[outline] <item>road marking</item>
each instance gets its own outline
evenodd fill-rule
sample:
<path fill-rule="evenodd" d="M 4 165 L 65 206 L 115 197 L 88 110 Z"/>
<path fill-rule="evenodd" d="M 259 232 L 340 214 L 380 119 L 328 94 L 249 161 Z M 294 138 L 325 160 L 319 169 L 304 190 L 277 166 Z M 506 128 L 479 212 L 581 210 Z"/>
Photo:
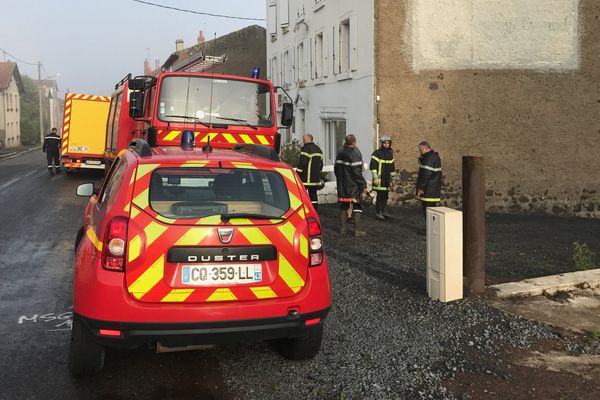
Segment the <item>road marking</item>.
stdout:
<path fill-rule="evenodd" d="M 15 178 L 1 186 L 0 185 L 0 190 L 5 188 L 6 187 L 7 187 L 12 184 L 20 180 L 22 178 L 20 177 L 16 178 Z"/>
<path fill-rule="evenodd" d="M 37 172 L 41 170 L 39 169 L 37 169 L 23 176 L 26 177 L 30 176 Z"/>

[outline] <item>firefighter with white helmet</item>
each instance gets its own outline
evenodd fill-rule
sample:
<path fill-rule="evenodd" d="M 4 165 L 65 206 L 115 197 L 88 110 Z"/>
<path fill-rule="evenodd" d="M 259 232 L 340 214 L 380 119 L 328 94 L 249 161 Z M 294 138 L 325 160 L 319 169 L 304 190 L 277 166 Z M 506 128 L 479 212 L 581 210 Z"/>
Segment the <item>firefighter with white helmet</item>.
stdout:
<path fill-rule="evenodd" d="M 373 176 L 372 183 L 372 189 L 377 193 L 376 204 L 376 219 L 383 220 L 391 217 L 387 210 L 387 203 L 389 192 L 392 182 L 392 177 L 396 176 L 394 158 L 394 153 L 391 146 L 392 142 L 390 136 L 382 136 L 379 141 L 381 146 L 371 155 L 370 168 Z"/>

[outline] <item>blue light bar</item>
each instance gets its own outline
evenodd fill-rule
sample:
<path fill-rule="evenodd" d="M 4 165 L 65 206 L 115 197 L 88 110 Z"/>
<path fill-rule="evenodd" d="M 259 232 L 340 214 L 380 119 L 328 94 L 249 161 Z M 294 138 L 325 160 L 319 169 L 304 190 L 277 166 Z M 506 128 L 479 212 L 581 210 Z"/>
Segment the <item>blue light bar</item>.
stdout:
<path fill-rule="evenodd" d="M 193 131 L 191 130 L 185 130 L 182 132 L 181 143 L 181 148 L 184 149 L 193 149 L 195 146 L 195 136 Z"/>
<path fill-rule="evenodd" d="M 260 67 L 256 66 L 252 69 L 252 76 L 250 76 L 254 79 L 260 79 L 260 71 L 261 73 Z"/>

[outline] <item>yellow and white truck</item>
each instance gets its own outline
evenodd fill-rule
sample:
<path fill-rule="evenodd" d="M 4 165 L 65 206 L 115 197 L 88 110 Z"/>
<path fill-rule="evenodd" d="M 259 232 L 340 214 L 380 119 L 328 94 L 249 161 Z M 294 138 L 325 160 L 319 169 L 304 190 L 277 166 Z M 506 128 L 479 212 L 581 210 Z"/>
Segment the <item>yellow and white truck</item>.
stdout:
<path fill-rule="evenodd" d="M 105 169 L 104 155 L 106 136 L 106 127 L 111 97 L 104 96 L 68 93 L 65 96 L 65 104 L 62 135 L 61 140 L 61 160 L 66 172 L 69 173 L 79 169 Z"/>

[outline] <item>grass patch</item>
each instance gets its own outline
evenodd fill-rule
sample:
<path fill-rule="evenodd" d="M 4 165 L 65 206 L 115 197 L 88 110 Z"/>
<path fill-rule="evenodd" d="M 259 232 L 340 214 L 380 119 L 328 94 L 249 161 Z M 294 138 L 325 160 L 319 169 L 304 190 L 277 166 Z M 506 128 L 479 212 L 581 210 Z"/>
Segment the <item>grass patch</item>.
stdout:
<path fill-rule="evenodd" d="M 574 265 L 575 271 L 582 271 L 589 270 L 595 268 L 595 265 L 593 261 L 594 254 L 588 247 L 587 243 L 573 242 L 573 254 L 572 258 Z"/>

